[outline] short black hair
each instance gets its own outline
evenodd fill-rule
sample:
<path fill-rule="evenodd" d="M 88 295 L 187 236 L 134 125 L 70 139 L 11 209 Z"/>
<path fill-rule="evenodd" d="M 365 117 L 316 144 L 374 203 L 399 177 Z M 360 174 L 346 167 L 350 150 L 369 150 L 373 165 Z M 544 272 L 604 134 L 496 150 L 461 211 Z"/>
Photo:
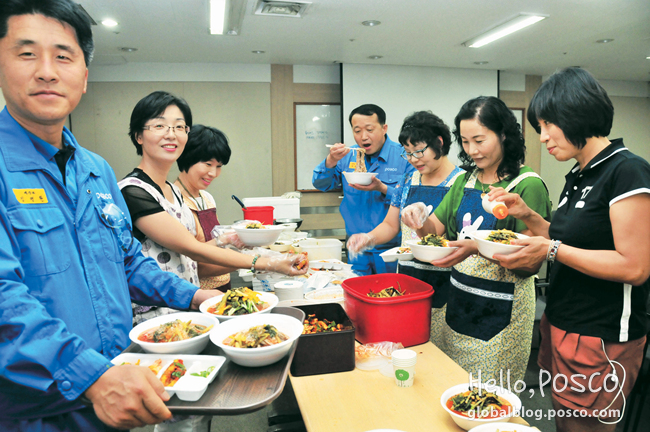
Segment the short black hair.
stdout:
<path fill-rule="evenodd" d="M 229 146 L 227 137 L 223 132 L 216 128 L 197 124 L 192 127 L 189 134 L 187 143 L 183 152 L 177 161 L 178 168 L 182 172 L 186 172 L 194 165 L 200 162 L 206 162 L 215 159 L 224 165 L 228 164 L 231 154 L 231 150 Z"/>
<path fill-rule="evenodd" d="M 514 114 L 501 99 L 491 96 L 480 96 L 466 102 L 461 108 L 454 121 L 455 126 L 454 135 L 460 147 L 458 156 L 462 163 L 461 167 L 471 174 L 476 166 L 473 160 L 463 149 L 460 131 L 460 124 L 462 120 L 477 119 L 479 123 L 496 134 L 502 145 L 503 158 L 497 169 L 497 174 L 501 179 L 514 178 L 519 174 L 520 167 L 525 161 L 525 154 L 526 148 L 521 129 Z"/>
<path fill-rule="evenodd" d="M 130 120 L 129 135 L 136 149 L 138 155 L 143 155 L 142 147 L 137 141 L 137 135 L 143 132 L 146 122 L 163 114 L 167 107 L 174 105 L 178 107 L 184 116 L 185 122 L 188 126 L 192 127 L 192 114 L 189 106 L 184 99 L 164 91 L 155 91 L 144 97 L 137 103 L 132 112 Z"/>
<path fill-rule="evenodd" d="M 80 5 L 70 0 L 0 0 L 0 39 L 4 38 L 7 34 L 8 30 L 8 21 L 12 16 L 27 15 L 34 15 L 38 14 L 55 19 L 62 23 L 71 26 L 75 33 L 77 41 L 83 53 L 86 66 L 90 64 L 94 50 L 94 45 L 90 18 L 80 6 Z"/>
<path fill-rule="evenodd" d="M 352 117 L 356 114 L 367 116 L 371 116 L 376 114 L 379 122 L 379 124 L 383 126 L 386 122 L 386 114 L 384 110 L 380 107 L 376 105 L 372 104 L 365 104 L 356 108 L 351 112 L 349 116 L 349 121 L 351 125 Z"/>
<path fill-rule="evenodd" d="M 399 142 L 404 146 L 408 144 L 415 145 L 422 142 L 434 151 L 437 159 L 448 154 L 451 144 L 451 134 L 448 126 L 437 116 L 430 111 L 418 111 L 406 117 L 402 126 L 399 137 Z"/>
<path fill-rule="evenodd" d="M 563 132 L 568 141 L 578 149 L 585 146 L 587 138 L 600 136 L 605 137 L 609 135 L 613 123 L 614 111 L 612 103 L 605 90 L 589 72 L 581 68 L 571 67 L 556 72 L 547 79 L 539 88 L 534 95 L 529 105 L 527 119 L 539 134 L 540 132 L 539 120 L 544 120 L 558 126 Z"/>

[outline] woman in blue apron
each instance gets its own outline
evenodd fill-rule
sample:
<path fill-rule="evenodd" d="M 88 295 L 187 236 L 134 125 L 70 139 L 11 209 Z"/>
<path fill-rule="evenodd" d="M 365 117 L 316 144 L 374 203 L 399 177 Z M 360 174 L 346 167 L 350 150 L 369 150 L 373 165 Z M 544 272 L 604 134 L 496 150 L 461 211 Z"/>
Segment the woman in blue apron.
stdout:
<path fill-rule="evenodd" d="M 402 247 L 407 240 L 418 239 L 417 234 L 408 227 L 400 223 L 400 213 L 403 208 L 414 202 L 423 202 L 436 208 L 453 183 L 463 171 L 446 158 L 451 145 L 451 135 L 449 129 L 440 118 L 428 111 L 421 111 L 408 116 L 404 121 L 398 140 L 404 147 L 403 157 L 409 161 L 417 170 L 411 174 L 406 174 L 395 190 L 389 211 L 384 221 L 369 233 L 352 235 L 347 243 L 348 250 L 354 252 L 383 243 L 391 239 L 402 229 Z M 415 277 L 429 284 L 434 288 L 433 305 L 434 315 L 446 302 L 450 270 L 443 268 L 439 268 L 417 260 L 400 262 L 398 272 Z"/>
<path fill-rule="evenodd" d="M 505 383 L 508 377 L 513 385 L 518 380 L 523 380 L 530 353 L 535 308 L 534 275 L 538 269 L 507 270 L 496 262 L 478 255 L 474 241 L 464 239 L 467 233 L 476 230 L 508 229 L 515 232 L 526 233 L 526 225 L 511 217 L 499 220 L 482 208 L 482 196 L 491 191 L 490 187 L 500 187 L 510 191 L 517 191 L 528 205 L 546 218 L 550 218 L 551 206 L 546 187 L 539 176 L 524 164 L 525 147 L 520 127 L 512 113 L 502 101 L 493 97 L 480 97 L 468 101 L 461 109 L 455 120 L 455 136 L 463 148 L 459 156 L 468 172 L 456 181 L 430 218 L 422 203 L 413 204 L 404 210 L 402 218 L 404 223 L 416 229 L 420 236 L 433 232 L 446 235 L 459 249 L 447 258 L 432 262 L 439 266 L 452 267 L 448 299 L 443 311 L 432 323 L 439 347 L 455 361 L 483 383 L 492 378 Z"/>

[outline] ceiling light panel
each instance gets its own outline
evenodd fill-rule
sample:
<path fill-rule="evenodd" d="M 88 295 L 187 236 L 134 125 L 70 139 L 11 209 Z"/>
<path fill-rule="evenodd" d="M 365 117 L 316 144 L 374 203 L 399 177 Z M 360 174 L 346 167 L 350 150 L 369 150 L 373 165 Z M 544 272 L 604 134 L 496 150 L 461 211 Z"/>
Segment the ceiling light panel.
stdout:
<path fill-rule="evenodd" d="M 292 1 L 290 2 L 286 1 L 264 0 L 258 0 L 258 2 L 254 14 L 258 15 L 290 17 L 299 18 L 305 14 L 307 7 L 312 3 L 304 1 Z"/>
<path fill-rule="evenodd" d="M 501 38 L 538 22 L 548 17 L 547 15 L 520 14 L 515 17 L 485 32 L 480 35 L 465 42 L 461 45 L 472 48 L 478 48 L 490 43 Z"/>

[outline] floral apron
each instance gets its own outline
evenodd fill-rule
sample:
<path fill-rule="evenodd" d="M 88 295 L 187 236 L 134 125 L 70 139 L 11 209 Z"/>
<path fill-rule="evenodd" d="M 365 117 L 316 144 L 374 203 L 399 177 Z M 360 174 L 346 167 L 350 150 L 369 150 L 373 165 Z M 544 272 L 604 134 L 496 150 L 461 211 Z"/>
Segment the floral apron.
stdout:
<path fill-rule="evenodd" d="M 508 376 L 513 386 L 517 380 L 523 380 L 530 354 L 535 308 L 534 276 L 522 278 L 511 271 L 478 255 L 473 255 L 451 268 L 450 287 L 447 304 L 443 312 L 432 325 L 432 338 L 441 341 L 439 347 L 477 380 L 480 373 L 482 383 L 495 378 L 499 384 L 501 376 L 505 384 Z M 478 229 L 490 230 L 495 228 L 497 220 L 491 213 L 487 213 L 482 207 L 481 190 L 474 189 L 478 171 L 474 171 L 465 186 L 464 195 L 456 215 L 458 227 L 467 226 L 468 214 L 474 222 L 482 215 L 483 220 Z M 531 172 L 522 174 L 513 180 L 505 189 L 510 192 L 522 179 L 537 175 Z"/>
<path fill-rule="evenodd" d="M 173 273 L 185 280 L 199 287 L 199 281 L 196 262 L 188 257 L 159 245 L 147 237 L 142 243 L 142 251 L 144 255 L 153 258 L 162 270 Z M 176 219 L 192 234 L 196 236 L 196 228 L 191 210 L 183 202 L 181 193 L 175 185 L 170 184 L 176 200 L 174 204 L 170 203 L 156 188 L 135 177 L 128 177 L 118 182 L 120 189 L 129 186 L 136 186 L 143 189 L 156 199 L 166 212 Z M 133 304 L 134 310 L 134 325 L 153 317 L 175 312 L 175 310 L 164 307 L 155 307 L 141 306 Z"/>

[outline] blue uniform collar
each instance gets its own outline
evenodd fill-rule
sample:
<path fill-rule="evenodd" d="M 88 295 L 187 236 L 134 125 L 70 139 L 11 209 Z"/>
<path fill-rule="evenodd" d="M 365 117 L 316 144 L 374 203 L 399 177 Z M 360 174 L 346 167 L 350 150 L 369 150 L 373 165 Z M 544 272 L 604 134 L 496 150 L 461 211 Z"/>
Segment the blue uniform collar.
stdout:
<path fill-rule="evenodd" d="M 380 159 L 384 161 L 385 162 L 388 160 L 390 151 L 389 146 L 392 143 L 394 143 L 388 136 L 386 133 L 384 136 L 385 137 L 385 141 L 382 147 L 377 155 L 373 155 L 368 157 L 371 159 Z"/>
<path fill-rule="evenodd" d="M 0 150 L 6 162 L 6 166 L 9 171 L 48 170 L 54 155 L 58 152 L 57 148 L 24 129 L 10 114 L 6 107 L 0 113 Z M 92 173 L 98 177 L 100 172 L 92 159 L 80 152 L 74 151 L 78 169 L 82 173 Z M 75 150 L 79 150 L 79 145 L 70 131 L 64 127 L 63 132 L 63 139 L 64 145 L 74 146 Z"/>

